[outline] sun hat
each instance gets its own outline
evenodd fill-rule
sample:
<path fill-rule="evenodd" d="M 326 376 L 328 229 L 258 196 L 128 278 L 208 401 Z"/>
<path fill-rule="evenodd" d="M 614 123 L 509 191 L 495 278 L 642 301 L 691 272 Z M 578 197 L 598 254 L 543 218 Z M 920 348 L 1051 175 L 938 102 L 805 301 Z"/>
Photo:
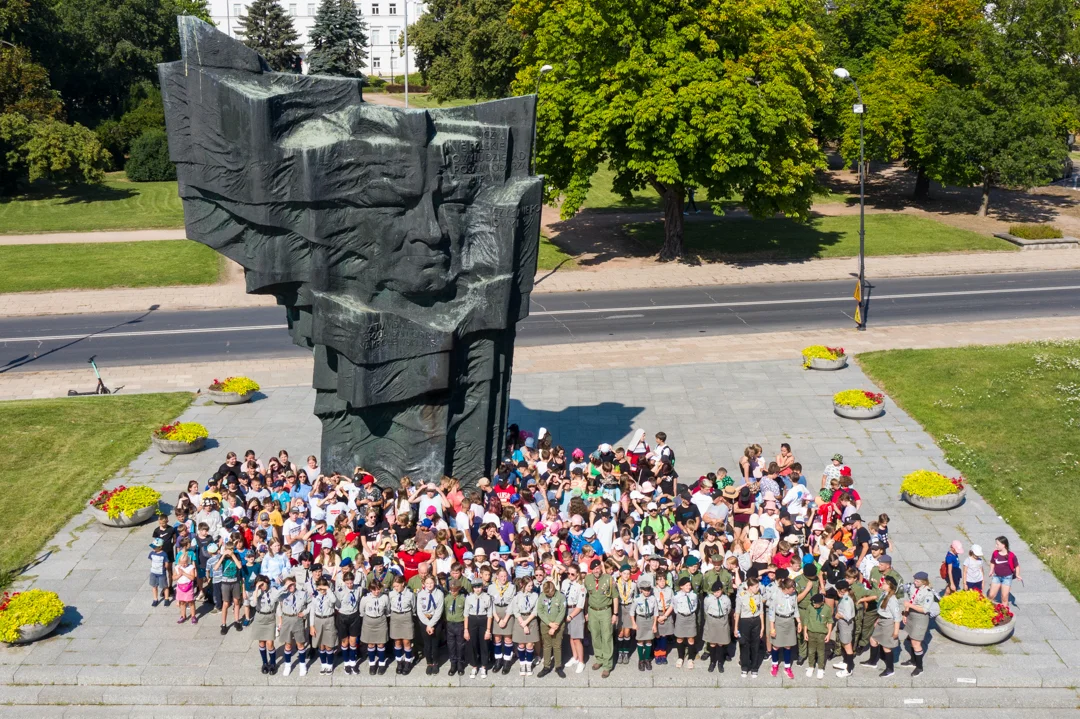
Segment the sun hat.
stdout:
<path fill-rule="evenodd" d="M 977 557 L 984 557 L 983 551 L 981 545 L 977 544 L 973 544 L 971 548 L 971 554 Z M 881 560 L 879 558 L 879 563 Z"/>
<path fill-rule="evenodd" d="M 219 548 L 216 543 L 209 543 L 206 548 L 208 553 L 213 554 L 217 552 Z"/>
<path fill-rule="evenodd" d="M 572 452 L 572 457 L 577 458 L 583 458 L 584 454 L 583 450 L 579 448 L 575 448 Z"/>
<path fill-rule="evenodd" d="M 841 462 L 841 464 L 844 460 L 844 459 L 842 454 L 837 453 L 832 456 L 832 461 Z"/>
<path fill-rule="evenodd" d="M 417 544 L 415 538 L 406 539 L 402 545 L 402 549 L 407 553 L 412 553 L 417 551 Z"/>
<path fill-rule="evenodd" d="M 655 487 L 653 483 L 649 481 L 644 481 L 641 486 L 641 491 L 647 494 L 651 493 L 655 491 Z"/>
<path fill-rule="evenodd" d="M 630 498 L 633 500 L 640 500 L 644 499 L 644 495 L 638 490 L 634 490 L 630 492 Z"/>
<path fill-rule="evenodd" d="M 852 477 L 852 472 L 851 467 L 845 466 L 840 469 L 840 476 Z"/>
<path fill-rule="evenodd" d="M 738 495 L 738 489 L 732 484 L 724 487 L 721 494 L 724 498 L 732 500 L 736 499 Z"/>
<path fill-rule="evenodd" d="M 487 556 L 487 550 L 483 547 L 477 547 L 473 554 L 478 557 L 481 556 Z"/>

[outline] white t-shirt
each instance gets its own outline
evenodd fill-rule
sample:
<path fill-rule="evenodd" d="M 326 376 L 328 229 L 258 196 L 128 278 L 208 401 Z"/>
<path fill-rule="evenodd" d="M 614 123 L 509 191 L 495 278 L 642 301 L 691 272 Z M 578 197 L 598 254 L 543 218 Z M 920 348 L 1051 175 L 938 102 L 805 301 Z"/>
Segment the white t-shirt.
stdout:
<path fill-rule="evenodd" d="M 309 479 L 309 482 L 313 484 L 320 474 L 320 470 L 317 465 L 314 469 L 306 466 L 302 469 L 307 475 Z"/>
<path fill-rule="evenodd" d="M 283 523 L 282 532 L 284 540 L 291 546 L 294 557 L 305 550 L 306 541 L 302 539 L 298 539 L 295 541 L 290 541 L 290 535 L 297 532 L 302 536 L 305 531 L 305 520 L 294 521 L 291 519 L 286 519 Z"/>
<path fill-rule="evenodd" d="M 811 497 L 809 491 L 802 484 L 794 484 L 787 492 L 784 496 L 782 502 L 784 506 L 788 509 L 789 514 L 805 518 L 807 514 L 808 506 L 808 502 Z"/>
<path fill-rule="evenodd" d="M 592 527 L 605 553 L 610 553 L 617 526 L 614 521 L 597 521 Z"/>
<path fill-rule="evenodd" d="M 701 491 L 694 493 L 691 498 L 691 503 L 695 505 L 698 509 L 700 514 L 704 516 L 706 512 L 713 503 L 712 495 Z"/>
<path fill-rule="evenodd" d="M 327 526 L 332 529 L 335 526 L 336 520 L 341 514 L 347 513 L 349 507 L 344 502 L 338 501 L 327 506 L 325 512 L 325 518 L 327 522 Z"/>
<path fill-rule="evenodd" d="M 962 565 L 966 568 L 966 582 L 980 582 L 984 580 L 983 567 L 983 561 L 969 555 Z"/>
<path fill-rule="evenodd" d="M 427 517 L 427 511 L 428 507 L 434 507 L 440 517 L 443 513 L 443 501 L 440 495 L 437 494 L 430 498 L 425 494 L 420 497 L 418 507 L 418 515 L 420 519 Z"/>

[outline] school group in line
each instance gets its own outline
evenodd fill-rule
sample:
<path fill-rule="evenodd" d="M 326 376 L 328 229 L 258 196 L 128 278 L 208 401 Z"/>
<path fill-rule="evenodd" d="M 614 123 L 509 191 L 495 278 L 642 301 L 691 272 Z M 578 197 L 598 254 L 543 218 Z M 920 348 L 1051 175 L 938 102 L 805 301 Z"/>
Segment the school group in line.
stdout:
<path fill-rule="evenodd" d="M 511 425 L 505 456 L 494 477 L 465 488 L 454 477 L 423 485 L 406 478 L 388 487 L 358 466 L 351 475 L 323 471 L 314 456 L 298 467 L 284 450 L 263 462 L 249 450 L 242 460 L 232 452 L 205 486 L 193 481 L 177 500 L 173 518 L 161 515 L 150 548 L 153 603 L 178 601 L 181 622 L 197 623 L 203 612 L 220 615 L 221 633 L 250 631 L 260 647 L 263 674 L 306 672 L 316 653 L 321 673 L 332 673 L 339 662 L 346 673 L 409 673 L 422 658 L 428 674 L 439 674 L 445 656 L 449 674 L 478 678 L 495 672 L 542 676 L 584 671 L 591 653 L 592 668 L 606 678 L 618 663 L 650 672 L 657 665 L 722 672 L 737 653 L 740 675 L 755 679 L 767 659 L 769 674 L 793 677 L 793 664 L 805 665 L 806 676 L 821 679 L 831 658 L 840 677 L 854 673 L 857 654 L 869 652 L 863 664 L 891 677 L 903 626 L 911 643 L 904 667 L 923 672 L 924 639 L 938 603 L 924 572 L 906 583 L 893 567 L 887 514 L 868 521 L 850 469 L 836 454 L 818 477 L 808 478 L 786 444 L 769 460 L 758 445 L 748 446 L 732 477 L 724 468 L 685 484 L 677 477 L 675 452 L 661 431 L 650 445 L 640 429 L 625 448 L 602 444 L 592 453 L 560 447 L 544 427 L 534 436 Z"/>

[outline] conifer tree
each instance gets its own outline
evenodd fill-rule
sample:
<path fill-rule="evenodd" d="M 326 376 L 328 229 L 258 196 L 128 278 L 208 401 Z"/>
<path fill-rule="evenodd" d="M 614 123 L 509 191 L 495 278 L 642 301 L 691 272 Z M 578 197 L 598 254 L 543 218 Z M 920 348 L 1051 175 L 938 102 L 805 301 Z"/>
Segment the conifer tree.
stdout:
<path fill-rule="evenodd" d="M 316 74 L 357 77 L 366 66 L 364 59 L 368 42 L 365 23 L 352 0 L 321 0 L 314 26 L 310 35 L 313 47 L 308 56 L 309 73 Z"/>
<path fill-rule="evenodd" d="M 300 45 L 297 41 L 299 37 L 291 18 L 276 0 L 254 0 L 248 9 L 248 14 L 237 19 L 240 26 L 238 34 L 242 37 L 244 44 L 258 52 L 268 63 L 272 69 L 283 72 L 300 72 Z"/>

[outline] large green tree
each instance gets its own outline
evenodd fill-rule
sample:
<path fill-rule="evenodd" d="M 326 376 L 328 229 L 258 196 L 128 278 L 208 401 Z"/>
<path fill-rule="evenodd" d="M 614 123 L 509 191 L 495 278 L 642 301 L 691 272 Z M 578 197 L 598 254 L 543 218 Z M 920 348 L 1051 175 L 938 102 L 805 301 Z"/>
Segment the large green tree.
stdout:
<path fill-rule="evenodd" d="M 359 77 L 366 66 L 364 59 L 368 42 L 365 23 L 353 0 L 321 0 L 310 36 L 313 47 L 308 56 L 309 73 L 315 74 Z"/>
<path fill-rule="evenodd" d="M 517 69 L 515 62 L 522 45 L 522 35 L 508 24 L 506 18 L 514 0 L 431 0 L 427 5 L 427 12 L 410 27 L 409 42 L 415 49 L 417 66 L 430 87 L 432 95 L 439 100 L 454 98 L 498 98 L 508 94 Z"/>
<path fill-rule="evenodd" d="M 831 95 L 830 68 L 823 62 L 821 44 L 805 19 L 807 6 L 800 0 L 657 0 L 646 3 L 627 3 L 617 0 L 518 0 L 511 15 L 512 24 L 526 36 L 516 90 L 533 93 L 539 67 L 548 62 L 555 70 L 540 83 L 538 169 L 545 174 L 550 195 L 562 195 L 562 216 L 570 216 L 581 206 L 597 168 L 604 163 L 615 172 L 614 189 L 624 194 L 651 185 L 664 200 L 665 238 L 659 259 L 672 260 L 683 253 L 683 205 L 687 186 L 705 187 L 713 200 L 741 193 L 745 206 L 757 217 L 778 213 L 799 218 L 808 217 L 817 171 L 824 167 L 823 154 L 814 135 L 813 115 Z"/>
<path fill-rule="evenodd" d="M 300 72 L 301 46 L 298 42 L 299 36 L 290 17 L 276 0 L 254 0 L 247 10 L 247 14 L 238 19 L 239 29 L 238 33 L 243 39 L 244 44 L 258 52 L 274 70 L 285 72 Z"/>

